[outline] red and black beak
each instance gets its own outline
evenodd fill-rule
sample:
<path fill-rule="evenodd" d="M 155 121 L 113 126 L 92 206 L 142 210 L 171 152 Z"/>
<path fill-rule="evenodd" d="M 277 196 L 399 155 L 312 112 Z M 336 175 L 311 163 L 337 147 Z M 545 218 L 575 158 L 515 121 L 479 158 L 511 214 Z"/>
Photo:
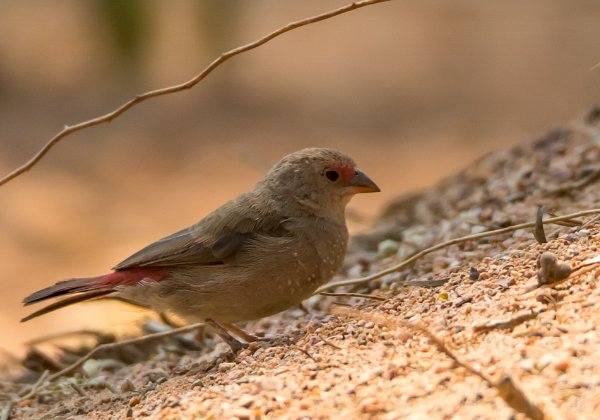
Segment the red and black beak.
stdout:
<path fill-rule="evenodd" d="M 365 174 L 359 170 L 356 170 L 355 174 L 350 179 L 347 183 L 347 189 L 349 193 L 354 194 L 361 193 L 380 192 L 380 188 Z"/>

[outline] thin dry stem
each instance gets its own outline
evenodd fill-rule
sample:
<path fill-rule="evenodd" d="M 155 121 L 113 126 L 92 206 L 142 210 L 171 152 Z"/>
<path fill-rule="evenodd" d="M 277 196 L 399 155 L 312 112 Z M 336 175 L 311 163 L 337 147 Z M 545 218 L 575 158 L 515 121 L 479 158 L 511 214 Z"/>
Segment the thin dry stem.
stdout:
<path fill-rule="evenodd" d="M 386 2 L 391 0 L 364 0 L 349 4 L 331 11 L 290 23 L 248 44 L 233 49 L 222 54 L 208 65 L 205 69 L 191 79 L 183 83 L 164 88 L 153 90 L 134 97 L 114 110 L 104 115 L 70 126 L 66 126 L 43 146 L 30 160 L 7 175 L 0 180 L 0 186 L 28 171 L 42 159 L 55 145 L 68 136 L 83 129 L 110 122 L 131 108 L 148 99 L 178 92 L 192 88 L 204 79 L 219 66 L 229 59 L 237 55 L 254 49 L 285 33 L 304 26 L 315 23 L 373 4 Z"/>
<path fill-rule="evenodd" d="M 319 294 L 325 291 L 337 288 L 343 286 L 353 286 L 362 285 L 391 273 L 400 271 L 425 256 L 431 253 L 453 245 L 472 240 L 475 240 L 511 232 L 522 229 L 527 229 L 536 226 L 536 222 L 527 222 L 503 228 L 465 236 L 446 241 L 425 249 L 417 253 L 396 265 L 368 276 L 355 279 L 333 282 L 325 285 L 316 290 L 314 294 Z M 598 214 L 600 213 L 600 209 L 592 209 L 590 210 L 581 211 L 558 217 L 555 217 L 543 220 L 542 224 L 553 224 L 575 218 Z"/>
<path fill-rule="evenodd" d="M 38 390 L 42 388 L 42 382 L 49 383 L 60 377 L 64 376 L 80 368 L 86 361 L 90 359 L 99 352 L 107 350 L 111 350 L 133 344 L 139 344 L 161 339 L 180 334 L 191 332 L 199 329 L 203 327 L 205 323 L 197 323 L 163 332 L 156 333 L 121 341 L 120 342 L 100 344 L 85 355 L 80 358 L 75 362 L 60 371 L 49 376 L 47 374 L 43 375 L 38 382 L 27 395 L 24 396 L 20 399 L 27 399 L 34 395 Z"/>
<path fill-rule="evenodd" d="M 113 349 L 133 344 L 139 344 L 160 339 L 194 331 L 203 327 L 205 323 L 197 323 L 163 332 L 156 333 L 112 343 L 107 343 L 99 345 L 90 351 L 74 363 L 48 377 L 48 381 L 50 382 L 56 379 L 74 371 L 83 365 L 86 361 L 90 359 L 99 352 Z"/>
<path fill-rule="evenodd" d="M 0 420 L 8 420 L 10 416 L 10 411 L 11 413 L 13 403 L 12 401 L 8 401 L 5 406 L 4 406 L 0 415 Z"/>
<path fill-rule="evenodd" d="M 392 323 L 401 326 L 420 332 L 425 336 L 436 346 L 439 351 L 443 353 L 457 364 L 473 374 L 479 377 L 491 387 L 495 389 L 500 397 L 513 409 L 524 414 L 528 417 L 534 420 L 542 420 L 548 418 L 540 408 L 528 398 L 522 390 L 517 386 L 509 375 L 505 375 L 496 381 L 486 375 L 478 369 L 460 358 L 449 349 L 443 341 L 422 324 L 417 324 L 380 315 L 360 313 L 363 318 L 365 315 L 369 318 L 379 321 L 379 323 L 388 324 Z M 354 313 L 359 313 L 356 309 Z"/>
<path fill-rule="evenodd" d="M 322 292 L 321 295 L 325 296 L 346 297 L 354 297 L 358 298 L 371 299 L 381 301 L 387 301 L 388 299 L 383 297 L 374 295 L 358 293 L 340 293 L 326 292 Z"/>
<path fill-rule="evenodd" d="M 295 345 L 291 345 L 290 348 L 304 354 L 306 356 L 312 360 L 316 362 L 316 359 L 306 350 L 300 347 Z"/>
<path fill-rule="evenodd" d="M 547 243 L 547 239 L 545 234 L 543 222 L 544 208 L 543 206 L 539 206 L 537 210 L 536 217 L 536 223 L 534 231 L 534 236 L 538 243 L 541 244 Z"/>
<path fill-rule="evenodd" d="M 38 390 L 42 388 L 48 380 L 49 372 L 48 370 L 45 370 L 28 392 L 19 399 L 23 400 L 28 399 L 36 394 Z"/>
<path fill-rule="evenodd" d="M 521 312 L 512 318 L 507 319 L 497 320 L 491 321 L 484 324 L 480 324 L 473 326 L 473 332 L 482 332 L 489 331 L 497 329 L 510 329 L 515 327 L 526 321 L 531 320 L 535 318 L 541 313 L 545 311 L 545 309 L 537 309 L 535 310 L 530 310 Z"/>
<path fill-rule="evenodd" d="M 55 340 L 60 339 L 71 336 L 81 336 L 86 335 L 94 337 L 98 339 L 104 336 L 104 334 L 94 330 L 83 329 L 81 330 L 60 332 L 39 337 L 30 340 L 25 343 L 28 346 L 33 346 L 42 343 Z"/>
<path fill-rule="evenodd" d="M 339 346 L 329 341 L 322 336 L 318 334 L 317 335 L 317 336 L 324 344 L 329 346 L 337 350 L 341 350 L 343 349 Z"/>

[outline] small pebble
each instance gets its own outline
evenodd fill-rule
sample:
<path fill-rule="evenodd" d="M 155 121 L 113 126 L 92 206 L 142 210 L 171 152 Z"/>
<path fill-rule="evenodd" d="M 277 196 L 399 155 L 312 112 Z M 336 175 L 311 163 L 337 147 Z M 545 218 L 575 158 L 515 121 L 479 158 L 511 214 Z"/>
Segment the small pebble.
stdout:
<path fill-rule="evenodd" d="M 133 384 L 129 378 L 125 378 L 120 384 L 119 387 L 120 391 L 124 393 L 129 392 L 134 390 L 134 388 Z"/>
<path fill-rule="evenodd" d="M 250 419 L 255 417 L 253 411 L 248 409 L 242 408 L 237 408 L 239 409 L 234 409 L 230 410 L 228 414 L 232 417 L 234 418 L 241 419 Z"/>
<path fill-rule="evenodd" d="M 220 373 L 221 372 L 224 372 L 230 369 L 236 365 L 235 363 L 231 362 L 224 362 L 220 364 L 218 369 Z"/>
<path fill-rule="evenodd" d="M 255 402 L 256 398 L 250 395 L 243 395 L 238 401 L 238 403 L 241 407 L 246 408 L 247 408 L 251 407 L 254 402 Z"/>
<path fill-rule="evenodd" d="M 394 255 L 398 252 L 400 245 L 399 243 L 391 239 L 387 239 L 379 243 L 378 245 L 377 258 L 382 259 Z"/>

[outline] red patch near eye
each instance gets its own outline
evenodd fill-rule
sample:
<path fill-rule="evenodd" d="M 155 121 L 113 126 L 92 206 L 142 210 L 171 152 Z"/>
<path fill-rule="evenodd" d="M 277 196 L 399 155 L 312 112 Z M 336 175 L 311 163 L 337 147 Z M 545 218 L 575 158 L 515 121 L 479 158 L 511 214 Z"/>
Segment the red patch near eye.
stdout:
<path fill-rule="evenodd" d="M 329 168 L 337 170 L 340 174 L 342 181 L 347 182 L 352 178 L 353 178 L 356 173 L 356 169 L 354 167 L 347 165 L 342 165 L 338 163 L 330 163 L 332 164 L 328 165 Z"/>

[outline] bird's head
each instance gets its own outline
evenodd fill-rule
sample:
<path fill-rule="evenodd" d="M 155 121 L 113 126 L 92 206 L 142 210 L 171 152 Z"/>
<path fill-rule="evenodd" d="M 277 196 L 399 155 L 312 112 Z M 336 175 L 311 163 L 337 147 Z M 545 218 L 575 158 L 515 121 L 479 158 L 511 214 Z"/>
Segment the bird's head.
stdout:
<path fill-rule="evenodd" d="M 269 171 L 261 183 L 276 194 L 280 194 L 282 199 L 291 197 L 294 204 L 318 216 L 324 216 L 343 217 L 344 210 L 351 197 L 357 193 L 380 192 L 379 188 L 369 177 L 359 170 L 355 162 L 348 156 L 338 151 L 325 148 L 307 148 L 286 156 Z"/>

